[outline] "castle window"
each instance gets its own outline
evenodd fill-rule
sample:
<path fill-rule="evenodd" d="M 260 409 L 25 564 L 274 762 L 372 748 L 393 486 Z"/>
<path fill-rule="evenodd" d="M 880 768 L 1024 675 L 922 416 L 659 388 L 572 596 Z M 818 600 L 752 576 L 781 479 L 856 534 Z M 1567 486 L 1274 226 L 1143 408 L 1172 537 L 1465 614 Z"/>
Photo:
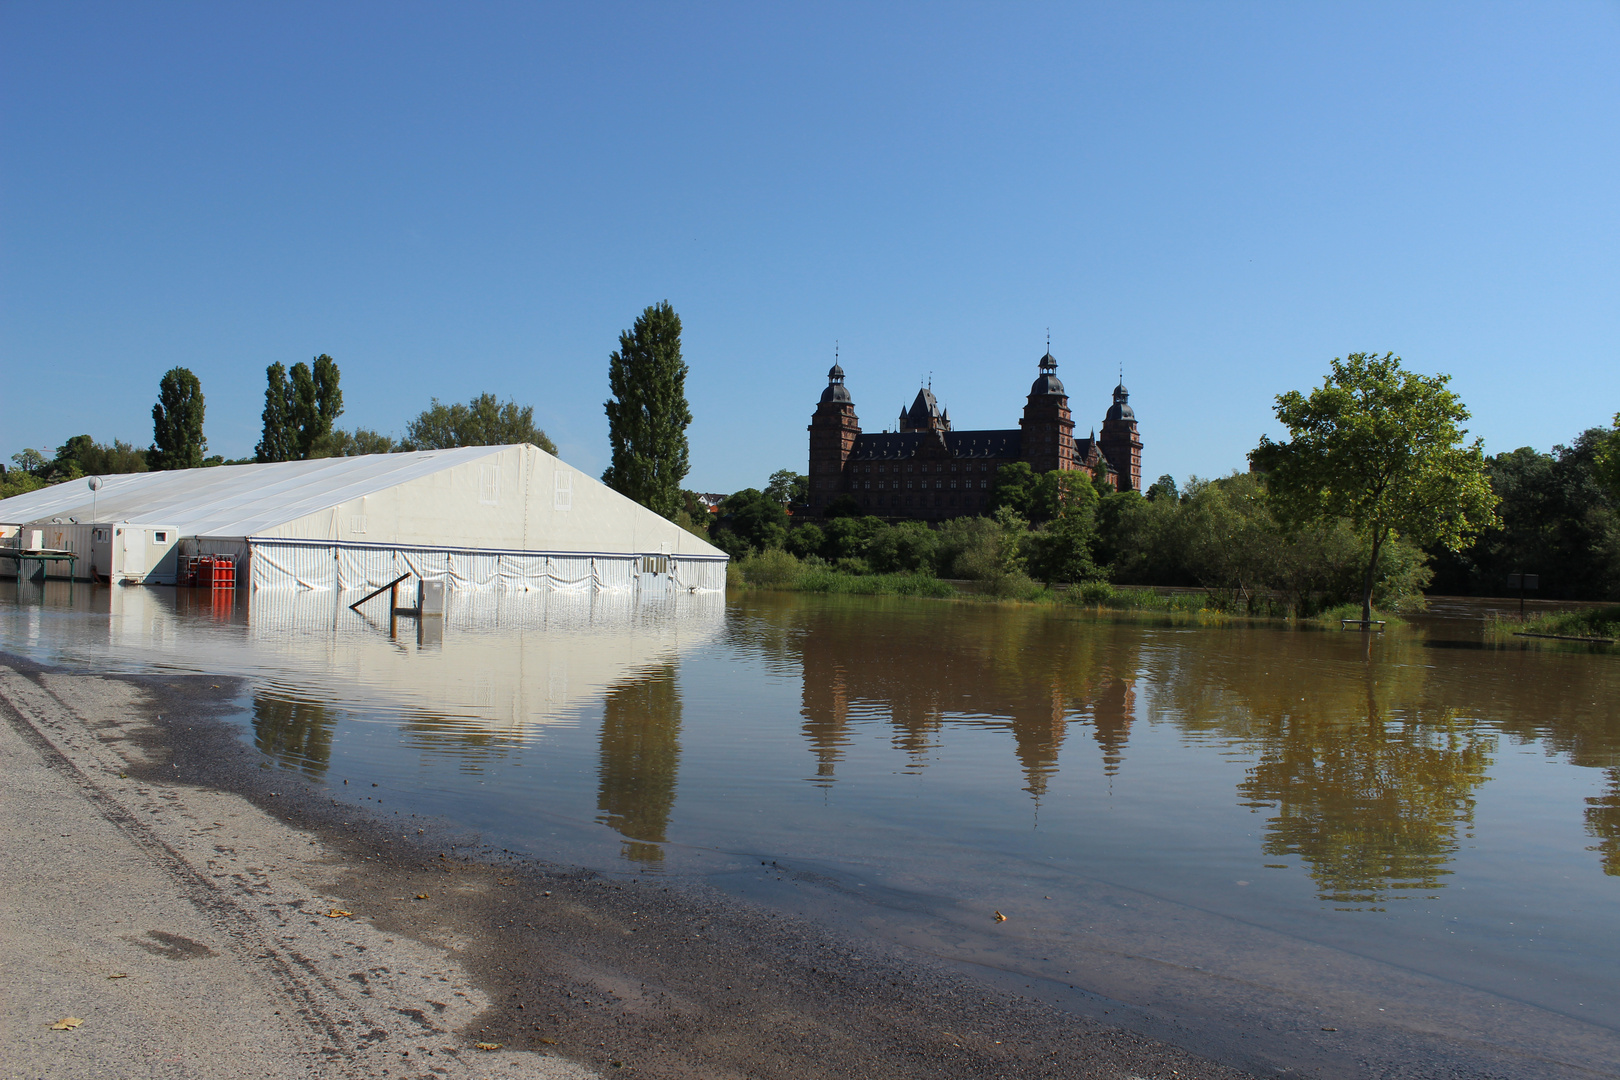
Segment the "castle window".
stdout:
<path fill-rule="evenodd" d="M 957 481 L 953 478 L 950 485 L 953 492 L 957 487 Z"/>
<path fill-rule="evenodd" d="M 935 480 L 935 485 L 936 491 L 943 488 L 943 480 Z"/>
<path fill-rule="evenodd" d="M 867 480 L 864 485 L 866 489 L 870 489 L 871 485 L 871 481 Z"/>
<path fill-rule="evenodd" d="M 980 484 L 982 489 L 987 488 L 988 484 L 987 480 L 981 478 Z"/>
<path fill-rule="evenodd" d="M 957 472 L 957 466 L 954 462 L 951 466 L 951 472 Z"/>
<path fill-rule="evenodd" d="M 913 486 L 913 481 L 907 480 L 906 486 L 909 491 Z"/>

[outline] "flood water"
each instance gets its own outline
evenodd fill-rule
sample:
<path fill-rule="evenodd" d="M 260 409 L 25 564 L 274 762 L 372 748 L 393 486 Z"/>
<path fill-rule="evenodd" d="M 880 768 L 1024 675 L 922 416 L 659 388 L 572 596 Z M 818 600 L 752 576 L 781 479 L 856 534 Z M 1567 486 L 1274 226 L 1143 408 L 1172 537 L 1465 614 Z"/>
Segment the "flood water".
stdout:
<path fill-rule="evenodd" d="M 1159 1035 L 1247 1067 L 1324 1076 L 1620 1076 L 1620 651 L 1552 645 L 1488 646 L 1470 604 L 1378 636 L 1284 627 L 1115 620 L 1071 610 L 918 600 L 755 594 L 646 601 L 603 595 L 454 596 L 444 625 L 401 619 L 394 634 L 327 594 L 268 594 L 215 606 L 205 593 L 159 588 L 24 587 L 0 586 L 0 650 L 93 670 L 177 669 L 243 675 L 242 732 L 271 768 L 294 770 L 383 814 L 430 815 L 478 832 L 492 845 L 633 877 L 692 874 L 740 895 L 857 930 L 1082 1013 Z"/>

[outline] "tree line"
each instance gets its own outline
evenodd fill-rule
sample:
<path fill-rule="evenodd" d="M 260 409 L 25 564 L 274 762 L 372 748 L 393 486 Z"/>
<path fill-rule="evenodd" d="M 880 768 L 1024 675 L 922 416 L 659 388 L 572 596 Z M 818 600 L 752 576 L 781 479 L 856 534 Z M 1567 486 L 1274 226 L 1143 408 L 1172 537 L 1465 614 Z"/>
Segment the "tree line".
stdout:
<path fill-rule="evenodd" d="M 205 399 L 199 378 L 187 368 L 177 366 L 163 375 L 152 411 L 153 441 L 144 449 L 116 439 L 105 445 L 86 435 L 73 436 L 57 448 L 53 459 L 30 447 L 12 456 L 13 470 L 0 469 L 0 498 L 85 476 L 392 453 L 457 447 L 529 443 L 555 456 L 556 445 L 534 422 L 534 408 L 485 392 L 464 403 L 444 404 L 434 397 L 427 408 L 406 424 L 401 439 L 368 428 L 339 429 L 335 422 L 345 411 L 339 366 L 331 356 L 323 353 L 309 362 L 267 367 L 261 435 L 252 458 L 232 459 L 207 454 Z M 666 517 L 692 525 L 680 484 L 690 468 L 686 429 L 692 418 L 683 387 L 688 369 L 681 355 L 681 321 L 667 301 L 646 308 L 609 356 L 610 399 L 606 402 L 612 457 L 602 482 Z"/>
<path fill-rule="evenodd" d="M 727 498 L 710 529 L 712 541 L 740 559 L 776 551 L 805 565 L 858 574 L 926 574 L 979 581 L 1006 595 L 1028 594 L 1039 582 L 1177 586 L 1204 589 L 1218 606 L 1254 612 L 1309 614 L 1353 603 L 1367 620 L 1375 608 L 1426 591 L 1503 595 L 1509 573 L 1540 573 L 1543 596 L 1620 600 L 1620 414 L 1613 429 L 1594 428 L 1549 455 L 1526 449 L 1487 458 L 1478 439 L 1465 443 L 1467 408 L 1447 386 L 1448 377 L 1409 372 L 1395 355 L 1354 354 L 1334 361 L 1321 387 L 1278 396 L 1275 413 L 1290 433 L 1285 443 L 1263 440 L 1251 456 L 1251 470 L 1216 479 L 1190 478 L 1184 490 L 1164 475 L 1143 494 L 1115 491 L 1076 472 L 1035 474 L 1023 463 L 1000 469 L 987 515 L 928 524 L 865 517 L 851 497 L 831 505 L 824 521 L 795 523 L 786 512 L 789 491 L 804 479 L 784 469 L 762 490 L 747 488 Z"/>

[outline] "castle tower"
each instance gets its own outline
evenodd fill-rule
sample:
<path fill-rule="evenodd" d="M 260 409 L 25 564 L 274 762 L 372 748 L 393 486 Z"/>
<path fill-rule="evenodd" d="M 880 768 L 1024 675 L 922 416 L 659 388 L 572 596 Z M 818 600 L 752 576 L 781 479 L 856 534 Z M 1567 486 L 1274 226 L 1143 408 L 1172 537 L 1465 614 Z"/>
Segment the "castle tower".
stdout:
<path fill-rule="evenodd" d="M 1103 454 L 1113 466 L 1117 474 L 1118 489 L 1122 491 L 1141 491 L 1141 443 L 1133 410 L 1128 403 L 1128 392 L 1122 382 L 1114 389 L 1113 404 L 1106 413 L 1098 443 Z"/>
<path fill-rule="evenodd" d="M 844 383 L 844 371 L 836 362 L 829 372 L 829 385 L 823 392 L 808 429 L 810 433 L 810 449 L 808 477 L 811 507 L 819 511 L 835 498 L 842 489 L 845 466 L 861 430 L 851 397 Z"/>
<path fill-rule="evenodd" d="M 926 386 L 920 389 L 910 409 L 901 411 L 899 422 L 899 432 L 922 432 L 927 433 L 952 430 L 947 411 L 942 412 L 930 387 Z"/>
<path fill-rule="evenodd" d="M 1077 468 L 1072 419 L 1064 386 L 1056 375 L 1057 362 L 1049 351 L 1039 361 L 1040 373 L 1031 388 L 1020 425 L 1022 432 L 1022 458 L 1037 473 Z"/>

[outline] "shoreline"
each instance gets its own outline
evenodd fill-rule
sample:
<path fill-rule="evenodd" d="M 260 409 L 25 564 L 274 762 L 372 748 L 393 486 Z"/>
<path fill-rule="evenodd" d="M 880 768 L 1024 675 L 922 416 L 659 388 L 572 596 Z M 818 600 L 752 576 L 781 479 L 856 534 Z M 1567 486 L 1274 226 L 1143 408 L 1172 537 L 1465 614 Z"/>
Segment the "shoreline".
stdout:
<path fill-rule="evenodd" d="M 262 1075 L 780 1077 L 1175 1077 L 1233 1080 L 1250 1074 L 975 980 L 949 968 L 686 883 L 613 879 L 589 870 L 506 857 L 429 823 L 381 819 L 284 770 L 265 769 L 229 721 L 237 695 L 230 679 L 186 674 L 107 676 L 60 671 L 0 653 L 0 731 L 12 751 L 0 759 L 10 789 L 33 783 L 75 820 L 88 867 L 127 865 L 155 896 L 141 903 L 174 908 L 162 925 L 197 925 L 193 933 L 154 926 L 120 937 L 95 922 L 126 917 L 105 887 L 64 918 L 43 907 L 62 868 L 38 822 L 11 822 L 18 846 L 43 852 L 27 874 L 3 876 L 5 917 L 31 932 L 35 989 L 7 1010 L 0 1048 L 32 1073 L 66 1075 L 96 1072 L 83 1049 L 128 1042 L 131 1018 L 109 1033 L 109 1000 L 144 987 L 149 1005 L 132 1019 L 157 1052 L 192 1061 L 184 1075 L 240 1075 L 241 1058 L 193 1045 L 203 1036 L 167 1013 L 198 970 L 217 970 L 210 1041 L 220 1049 L 250 1044 L 276 1068 L 251 1070 Z M 128 980 L 62 959 L 88 931 Z M 62 1010 L 86 1021 L 77 1031 L 48 1031 Z M 183 1075 L 132 1066 L 121 1075 Z"/>

